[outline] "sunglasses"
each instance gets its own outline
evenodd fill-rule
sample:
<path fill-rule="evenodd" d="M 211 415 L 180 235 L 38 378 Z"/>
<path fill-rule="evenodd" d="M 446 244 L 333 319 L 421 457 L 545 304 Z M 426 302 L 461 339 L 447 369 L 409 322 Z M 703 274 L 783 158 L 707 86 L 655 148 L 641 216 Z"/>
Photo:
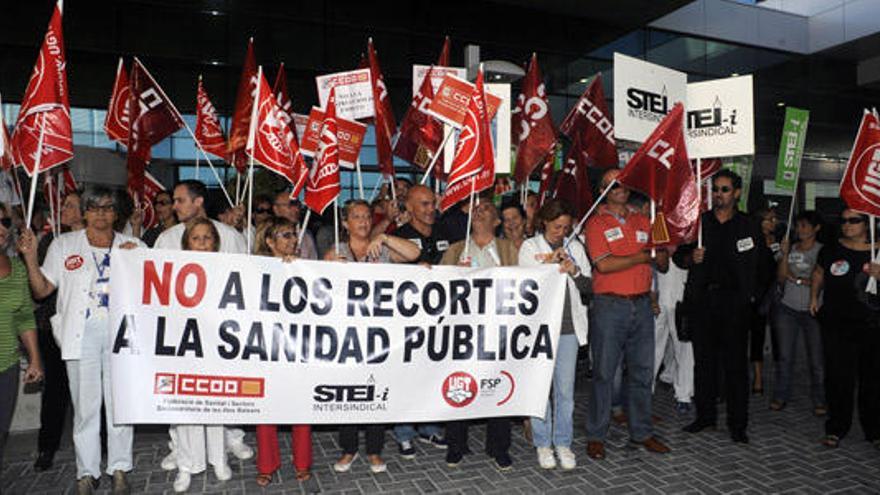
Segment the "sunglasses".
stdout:
<path fill-rule="evenodd" d="M 858 224 L 866 222 L 865 221 L 865 219 L 861 217 L 842 217 L 841 220 L 841 224 L 849 224 L 854 225 Z"/>
<path fill-rule="evenodd" d="M 11 228 L 12 224 L 12 219 L 8 217 L 3 217 L 5 218 L 0 219 L 0 225 L 7 229 Z"/>
<path fill-rule="evenodd" d="M 728 186 L 713 186 L 712 188 L 712 192 L 716 192 L 727 193 L 731 192 L 733 190 L 732 187 Z"/>
<path fill-rule="evenodd" d="M 263 214 L 271 213 L 271 208 L 256 208 L 254 213 Z"/>

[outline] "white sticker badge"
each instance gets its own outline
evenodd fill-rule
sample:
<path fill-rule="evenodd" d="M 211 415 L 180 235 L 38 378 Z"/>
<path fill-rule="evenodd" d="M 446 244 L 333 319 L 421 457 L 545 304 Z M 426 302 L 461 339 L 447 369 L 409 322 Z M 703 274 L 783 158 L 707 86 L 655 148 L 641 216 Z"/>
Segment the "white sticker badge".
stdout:
<path fill-rule="evenodd" d="M 737 251 L 741 253 L 750 250 L 754 248 L 754 242 L 751 237 L 747 237 L 737 241 Z"/>
<path fill-rule="evenodd" d="M 636 233 L 636 238 L 637 242 L 642 243 L 647 243 L 649 238 L 648 233 L 644 231 L 637 230 Z"/>
<path fill-rule="evenodd" d="M 624 235 L 620 227 L 615 227 L 604 231 L 607 242 L 611 242 L 623 239 Z"/>

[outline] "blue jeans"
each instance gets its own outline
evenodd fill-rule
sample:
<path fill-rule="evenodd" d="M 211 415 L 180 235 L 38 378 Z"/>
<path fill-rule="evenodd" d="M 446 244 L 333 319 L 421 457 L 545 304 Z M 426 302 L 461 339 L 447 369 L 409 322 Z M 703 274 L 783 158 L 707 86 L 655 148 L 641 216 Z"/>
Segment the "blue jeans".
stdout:
<path fill-rule="evenodd" d="M 417 425 L 411 424 L 400 424 L 393 427 L 394 438 L 399 442 L 411 441 L 418 435 L 426 436 L 436 435 L 443 438 L 443 430 L 439 424 L 431 423 L 422 423 Z"/>
<path fill-rule="evenodd" d="M 776 365 L 776 384 L 773 395 L 774 400 L 786 402 L 790 397 L 792 377 L 796 355 L 798 336 L 803 334 L 811 380 L 811 398 L 814 406 L 825 406 L 824 379 L 824 356 L 819 322 L 806 311 L 796 311 L 782 304 L 777 304 L 774 313 L 775 324 L 772 329 L 776 332 L 776 341 L 778 348 L 778 361 Z"/>
<path fill-rule="evenodd" d="M 624 383 L 626 387 L 626 404 L 630 437 L 632 441 L 641 442 L 652 436 L 651 409 L 654 356 L 654 320 L 649 296 L 631 299 L 598 294 L 593 301 L 590 335 L 593 364 L 593 377 L 591 387 L 591 400 L 588 405 L 587 440 L 605 442 L 609 425 L 612 402 L 614 378 L 622 359 L 628 373 Z"/>
<path fill-rule="evenodd" d="M 559 337 L 553 375 L 551 396 L 548 400 L 547 407 L 543 418 L 532 418 L 531 422 L 533 435 L 534 447 L 570 447 L 573 437 L 573 420 L 575 375 L 579 345 L 576 334 L 564 334 Z"/>

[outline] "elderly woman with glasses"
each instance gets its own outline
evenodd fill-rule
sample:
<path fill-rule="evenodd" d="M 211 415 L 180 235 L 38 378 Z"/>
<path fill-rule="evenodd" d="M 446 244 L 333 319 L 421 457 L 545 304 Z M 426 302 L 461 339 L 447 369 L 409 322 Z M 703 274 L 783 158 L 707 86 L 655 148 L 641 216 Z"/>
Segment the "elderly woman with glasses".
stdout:
<path fill-rule="evenodd" d="M 101 405 L 106 407 L 107 456 L 106 473 L 113 476 L 113 493 L 130 493 L 126 475 L 132 468 L 133 427 L 115 424 L 111 397 L 110 360 L 109 287 L 112 255 L 120 249 L 129 249 L 144 245 L 141 241 L 113 230 L 117 207 L 117 197 L 111 189 L 96 187 L 83 193 L 81 202 L 86 229 L 63 234 L 53 241 L 41 267 L 37 261 L 37 242 L 31 231 L 22 232 L 18 247 L 24 258 L 33 295 L 37 298 L 45 297 L 58 288 L 57 313 L 52 319 L 53 331 L 66 363 L 74 412 L 73 435 L 77 467 L 78 493 L 92 493 L 97 487 L 101 472 Z"/>

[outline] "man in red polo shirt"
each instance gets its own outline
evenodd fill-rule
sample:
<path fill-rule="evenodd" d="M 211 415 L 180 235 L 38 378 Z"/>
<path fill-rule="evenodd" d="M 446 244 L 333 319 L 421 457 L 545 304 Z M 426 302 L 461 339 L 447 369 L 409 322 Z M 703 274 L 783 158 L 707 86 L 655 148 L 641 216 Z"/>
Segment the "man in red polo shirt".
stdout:
<path fill-rule="evenodd" d="M 614 182 L 621 171 L 612 168 L 603 175 L 601 186 L 603 190 L 610 184 L 614 183 L 606 197 L 586 226 L 587 247 L 593 264 L 593 290 L 595 294 L 591 311 L 590 345 L 593 363 L 592 393 L 588 409 L 587 434 L 587 454 L 594 459 L 602 459 L 606 456 L 604 444 L 610 420 L 613 383 L 615 372 L 623 357 L 627 372 L 629 427 L 630 441 L 653 453 L 668 453 L 670 449 L 654 437 L 651 419 L 652 411 L 651 407 L 654 358 L 654 321 L 649 294 L 652 280 L 652 262 L 649 242 L 651 227 L 647 217 L 628 207 L 629 190 Z"/>

